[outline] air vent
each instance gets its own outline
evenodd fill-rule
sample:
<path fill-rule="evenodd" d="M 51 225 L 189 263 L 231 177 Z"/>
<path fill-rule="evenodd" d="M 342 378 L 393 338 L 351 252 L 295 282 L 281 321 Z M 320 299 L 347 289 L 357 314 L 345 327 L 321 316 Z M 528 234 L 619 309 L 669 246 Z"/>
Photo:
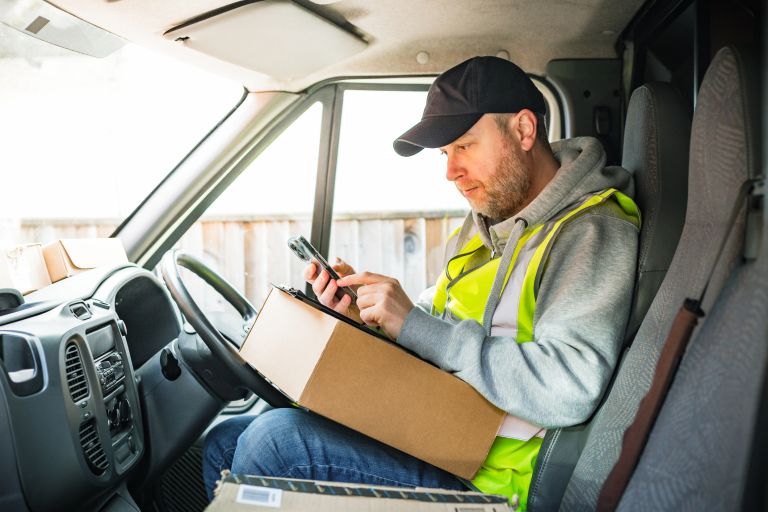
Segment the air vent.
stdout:
<path fill-rule="evenodd" d="M 99 475 L 103 474 L 106 470 L 109 464 L 99 439 L 94 420 L 92 419 L 80 425 L 79 434 L 80 442 L 84 455 L 89 467 L 94 474 Z"/>
<path fill-rule="evenodd" d="M 73 401 L 77 402 L 88 396 L 88 383 L 84 371 L 81 357 L 79 349 L 75 343 L 70 343 L 65 350 L 65 369 L 68 388 Z"/>

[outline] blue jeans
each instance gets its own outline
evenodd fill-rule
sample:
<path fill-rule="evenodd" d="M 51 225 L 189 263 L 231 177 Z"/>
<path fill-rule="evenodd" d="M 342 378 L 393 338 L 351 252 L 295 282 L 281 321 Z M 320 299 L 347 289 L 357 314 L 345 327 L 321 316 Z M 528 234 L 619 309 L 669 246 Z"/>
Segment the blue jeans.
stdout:
<path fill-rule="evenodd" d="M 236 417 L 222 423 L 213 428 L 206 437 L 203 459 L 203 474 L 209 498 L 222 469 L 230 468 L 233 473 L 254 475 L 407 487 L 426 487 L 465 490 L 469 489 L 456 476 L 322 417 L 299 409 L 274 409 L 255 417 Z"/>

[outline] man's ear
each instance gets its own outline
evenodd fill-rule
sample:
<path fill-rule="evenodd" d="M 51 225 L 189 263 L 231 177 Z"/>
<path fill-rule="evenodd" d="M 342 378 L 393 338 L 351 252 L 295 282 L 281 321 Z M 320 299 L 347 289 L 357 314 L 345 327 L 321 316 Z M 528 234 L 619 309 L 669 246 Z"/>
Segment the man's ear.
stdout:
<path fill-rule="evenodd" d="M 521 148 L 524 151 L 530 151 L 533 147 L 536 141 L 537 125 L 537 119 L 535 114 L 531 111 L 527 109 L 523 109 L 515 115 L 516 127 L 515 131 L 520 142 Z"/>

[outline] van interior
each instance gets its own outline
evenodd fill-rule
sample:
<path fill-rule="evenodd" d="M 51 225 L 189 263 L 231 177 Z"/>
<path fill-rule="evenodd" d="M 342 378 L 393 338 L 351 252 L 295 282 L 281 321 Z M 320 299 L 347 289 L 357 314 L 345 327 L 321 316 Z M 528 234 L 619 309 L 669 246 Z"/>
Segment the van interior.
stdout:
<path fill-rule="evenodd" d="M 7 118 L 0 239 L 6 245 L 92 237 L 117 238 L 128 260 L 78 273 L 34 290 L 0 288 L 0 510 L 19 511 L 202 511 L 208 504 L 200 473 L 205 433 L 225 419 L 291 405 L 237 353 L 272 282 L 303 289 L 302 263 L 291 254 L 284 240 L 303 233 L 325 257 L 344 256 L 356 267 L 396 276 L 412 297 L 434 282 L 443 265 L 441 247 L 469 209 L 444 177 L 444 163 L 436 151 L 405 160 L 393 154 L 391 141 L 420 118 L 428 87 L 439 73 L 474 55 L 492 55 L 511 60 L 525 70 L 546 98 L 549 140 L 591 135 L 603 143 L 609 163 L 632 171 L 642 220 L 634 298 L 620 361 L 596 411 L 585 424 L 547 430 L 527 502 L 529 511 L 595 511 L 600 493 L 622 454 L 625 433 L 635 420 L 661 363 L 674 368 L 632 473 L 615 506 L 622 510 L 763 510 L 768 508 L 768 445 L 762 433 L 768 430 L 768 226 L 763 205 L 767 115 L 765 5 L 761 0 L 543 0 L 539 1 L 373 0 L 132 0 L 0 0 L 0 84 Z M 665 342 L 687 300 L 695 300 L 702 314 L 683 353 L 666 356 Z"/>

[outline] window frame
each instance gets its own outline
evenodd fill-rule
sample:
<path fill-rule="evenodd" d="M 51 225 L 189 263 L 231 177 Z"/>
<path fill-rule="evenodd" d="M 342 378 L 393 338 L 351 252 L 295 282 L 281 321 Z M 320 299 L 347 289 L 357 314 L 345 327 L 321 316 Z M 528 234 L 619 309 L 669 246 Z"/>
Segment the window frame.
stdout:
<path fill-rule="evenodd" d="M 427 91 L 436 76 L 414 76 L 410 77 L 335 79 L 319 83 L 305 91 L 304 96 L 293 103 L 277 116 L 267 134 L 254 141 L 245 156 L 224 176 L 214 185 L 206 189 L 192 208 L 188 210 L 177 224 L 170 226 L 171 233 L 151 249 L 151 253 L 140 256 L 140 265 L 148 269 L 154 268 L 161 258 L 203 214 L 207 209 L 268 146 L 276 139 L 297 119 L 313 105 L 319 102 L 322 107 L 314 202 L 312 209 L 310 241 L 324 256 L 328 257 L 333 216 L 336 169 L 337 165 L 344 91 L 351 90 L 392 91 Z M 537 84 L 541 85 L 549 108 L 557 108 L 556 126 L 550 128 L 550 134 L 564 135 L 567 116 L 563 108 L 562 99 L 553 86 L 546 78 L 534 75 L 529 75 Z M 118 236 L 125 222 L 115 231 Z M 171 172 L 165 181 L 175 172 Z"/>
<path fill-rule="evenodd" d="M 322 158 L 318 167 L 315 201 L 312 219 L 311 243 L 327 258 L 329 253 L 333 214 L 336 175 L 343 108 L 344 91 L 353 90 L 386 91 L 412 91 L 423 92 L 429 89 L 430 83 L 402 84 L 362 83 L 358 82 L 343 82 L 325 86 L 332 89 L 333 101 L 332 111 L 324 113 L 323 123 L 321 135 L 321 154 L 326 158 Z"/>
<path fill-rule="evenodd" d="M 327 258 L 329 254 L 334 205 L 335 183 L 343 107 L 343 99 L 345 91 L 407 91 L 427 92 L 435 76 L 414 78 L 426 81 L 422 83 L 385 83 L 350 81 L 331 83 L 321 89 L 331 88 L 333 97 L 332 110 L 324 113 L 321 137 L 321 153 L 323 157 L 318 168 L 318 175 L 312 223 L 311 243 Z M 554 119 L 556 126 L 550 126 L 550 135 L 559 138 L 564 132 L 566 117 L 563 111 L 561 99 L 550 82 L 543 77 L 532 75 L 528 76 L 541 87 L 549 110 L 556 107 L 557 112 L 549 111 L 549 119 Z"/>

